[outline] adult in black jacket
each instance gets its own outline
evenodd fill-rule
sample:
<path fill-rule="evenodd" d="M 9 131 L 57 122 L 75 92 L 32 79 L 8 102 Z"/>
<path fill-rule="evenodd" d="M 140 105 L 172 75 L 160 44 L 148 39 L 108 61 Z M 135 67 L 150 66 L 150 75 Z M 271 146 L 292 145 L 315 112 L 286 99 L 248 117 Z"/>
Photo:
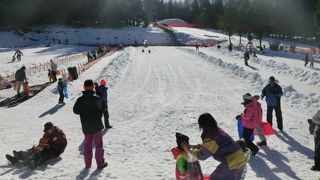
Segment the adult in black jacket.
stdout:
<path fill-rule="evenodd" d="M 104 157 L 104 151 L 103 146 L 102 135 L 101 130 L 103 129 L 102 118 L 102 110 L 98 107 L 100 107 L 100 99 L 96 96 L 94 96 L 94 88 L 92 80 L 86 80 L 84 83 L 84 87 L 85 91 L 83 91 L 83 96 L 79 97 L 76 102 L 73 108 L 74 113 L 80 115 L 81 124 L 82 126 L 82 130 L 85 136 L 84 145 L 84 156 L 85 164 L 86 168 L 90 168 L 92 161 L 92 146 L 94 142 L 95 148 L 95 157 L 97 164 L 98 169 L 101 169 L 107 166 L 107 162 L 105 162 Z"/>
<path fill-rule="evenodd" d="M 21 86 L 25 83 L 23 82 L 27 82 L 26 74 L 25 71 L 26 67 L 24 66 L 23 66 L 18 70 L 16 71 L 15 76 L 15 82 L 16 80 L 15 84 L 17 92 L 17 95 L 20 96 L 20 90 Z"/>

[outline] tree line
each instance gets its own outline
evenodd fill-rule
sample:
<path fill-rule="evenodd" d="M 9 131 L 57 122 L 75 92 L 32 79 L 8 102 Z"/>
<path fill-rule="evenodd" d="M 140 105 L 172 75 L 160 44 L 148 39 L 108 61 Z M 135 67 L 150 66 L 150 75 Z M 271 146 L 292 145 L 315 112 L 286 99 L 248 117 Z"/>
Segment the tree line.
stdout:
<path fill-rule="evenodd" d="M 303 38 L 320 37 L 320 0 L 214 0 L 185 0 L 183 1 L 173 0 L 75 0 L 0 0 L 0 27 L 5 27 L 12 28 L 39 25 L 61 25 L 84 26 L 92 26 L 115 27 L 148 25 L 151 22 L 168 18 L 179 18 L 202 27 L 211 28 L 222 29 L 230 35 L 237 33 L 241 35 L 249 33 L 254 33 L 257 37 L 269 36 L 273 36 L 289 38 Z"/>

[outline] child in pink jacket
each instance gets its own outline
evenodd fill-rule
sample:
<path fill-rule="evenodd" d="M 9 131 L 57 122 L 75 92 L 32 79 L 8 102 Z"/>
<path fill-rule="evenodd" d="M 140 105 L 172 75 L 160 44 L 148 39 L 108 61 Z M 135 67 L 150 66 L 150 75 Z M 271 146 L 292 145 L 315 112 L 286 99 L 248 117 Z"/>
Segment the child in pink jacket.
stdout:
<path fill-rule="evenodd" d="M 260 125 L 262 121 L 262 111 L 261 104 L 257 101 L 259 98 L 259 96 L 250 96 L 252 95 L 248 93 L 242 96 L 244 101 L 242 104 L 244 105 L 245 109 L 243 113 L 241 113 L 241 117 L 243 126 L 243 137 L 245 140 L 247 146 L 251 151 L 253 157 L 259 150 L 259 149 L 251 140 L 250 142 L 250 137 L 256 127 Z M 265 141 L 265 139 L 263 140 L 261 141 Z"/>

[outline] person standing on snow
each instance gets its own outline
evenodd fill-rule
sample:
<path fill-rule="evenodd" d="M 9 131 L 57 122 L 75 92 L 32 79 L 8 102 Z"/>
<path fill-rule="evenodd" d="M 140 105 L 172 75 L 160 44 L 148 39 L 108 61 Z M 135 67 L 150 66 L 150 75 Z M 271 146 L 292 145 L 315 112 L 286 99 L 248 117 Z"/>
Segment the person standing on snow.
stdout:
<path fill-rule="evenodd" d="M 109 124 L 109 117 L 108 106 L 108 102 L 107 98 L 108 94 L 107 89 L 108 91 L 108 87 L 106 87 L 106 83 L 107 81 L 103 79 L 100 82 L 100 86 L 97 88 L 96 93 L 100 98 L 101 102 L 101 108 L 103 111 L 105 126 L 106 129 L 111 128 L 113 127 Z"/>
<path fill-rule="evenodd" d="M 17 92 L 17 96 L 21 96 L 20 91 L 21 86 L 23 86 L 24 82 L 28 82 L 27 81 L 25 70 L 26 68 L 27 67 L 23 66 L 18 70 L 16 71 L 15 76 L 15 82 L 16 80 L 15 84 Z"/>
<path fill-rule="evenodd" d="M 311 167 L 311 170 L 316 171 L 320 171 L 320 110 L 318 110 L 316 114 L 313 117 L 311 121 L 310 119 L 309 126 L 310 126 L 309 129 L 311 134 L 314 135 L 314 142 L 315 146 L 314 155 L 314 166 Z"/>
<path fill-rule="evenodd" d="M 250 55 L 247 49 L 244 54 L 245 65 L 248 66 L 248 60 L 250 59 Z"/>
<path fill-rule="evenodd" d="M 243 126 L 243 137 L 245 140 L 247 147 L 251 150 L 252 154 L 252 156 L 255 156 L 259 150 L 259 149 L 251 140 L 250 142 L 250 137 L 253 133 L 254 129 L 258 127 L 259 128 L 262 121 L 262 111 L 261 104 L 258 102 L 259 96 L 251 96 L 251 94 L 250 93 L 246 93 L 243 97 L 244 102 L 242 103 L 241 103 L 245 108 L 244 112 L 239 115 L 241 118 Z M 266 145 L 266 138 L 262 135 L 264 134 L 260 134 L 260 136 L 261 142 L 257 144 L 260 145 Z M 238 116 L 235 118 L 238 119 Z"/>
<path fill-rule="evenodd" d="M 50 66 L 53 78 L 53 82 L 56 82 L 57 80 L 56 74 L 57 68 L 57 64 L 53 62 L 52 58 L 50 61 Z"/>
<path fill-rule="evenodd" d="M 269 79 L 269 84 L 264 87 L 262 91 L 261 99 L 263 100 L 264 97 L 266 97 L 267 109 L 267 122 L 269 122 L 271 126 L 272 124 L 272 116 L 273 110 L 275 110 L 277 121 L 277 126 L 280 131 L 283 131 L 283 124 L 281 106 L 281 97 L 283 94 L 282 88 L 275 82 L 275 79 L 272 75 Z"/>
<path fill-rule="evenodd" d="M 313 69 L 314 65 L 314 61 L 315 61 L 312 55 L 310 58 L 310 67 L 312 67 Z"/>
<path fill-rule="evenodd" d="M 309 56 L 306 52 L 304 60 L 305 62 L 304 66 L 306 67 L 309 61 Z"/>
<path fill-rule="evenodd" d="M 98 169 L 102 169 L 107 167 L 108 163 L 104 160 L 104 152 L 102 134 L 101 130 L 103 129 L 103 124 L 101 119 L 102 117 L 102 112 L 100 108 L 100 98 L 94 95 L 94 88 L 93 81 L 91 79 L 84 81 L 84 87 L 83 96 L 79 97 L 74 105 L 73 110 L 74 113 L 80 115 L 81 124 L 83 133 L 85 137 L 84 142 L 84 154 L 85 168 L 90 169 L 92 162 L 92 149 L 94 143 L 95 149 L 95 157 Z"/>
<path fill-rule="evenodd" d="M 195 158 L 201 160 L 205 160 L 211 157 L 220 162 L 220 163 L 214 171 L 209 177 L 209 179 L 219 179 L 223 180 L 225 179 L 240 180 L 243 172 L 244 167 L 248 160 L 247 155 L 243 150 L 239 144 L 233 140 L 231 136 L 230 136 L 220 128 L 219 128 L 215 119 L 208 113 L 203 113 L 198 119 L 198 123 L 199 127 L 203 130 L 201 137 L 203 141 L 202 145 L 194 146 L 190 146 L 184 142 L 182 145 L 183 149 L 187 152 L 191 153 Z"/>

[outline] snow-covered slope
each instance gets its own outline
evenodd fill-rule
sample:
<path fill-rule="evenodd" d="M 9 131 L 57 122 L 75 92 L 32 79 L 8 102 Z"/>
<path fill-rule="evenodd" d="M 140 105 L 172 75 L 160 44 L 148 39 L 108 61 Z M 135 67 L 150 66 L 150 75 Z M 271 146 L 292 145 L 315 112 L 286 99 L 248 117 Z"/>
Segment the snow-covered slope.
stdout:
<path fill-rule="evenodd" d="M 168 45 L 172 44 L 172 43 L 168 35 L 162 30 L 158 28 L 154 27 L 143 28 L 137 27 L 132 27 L 117 29 L 93 28 L 83 28 L 83 29 L 67 27 L 58 27 L 55 26 L 51 27 L 41 27 L 29 29 L 24 32 L 20 31 L 16 32 L 0 32 L 0 48 L 17 47 L 44 44 L 65 44 L 65 43 L 73 45 L 98 45 L 102 44 L 109 45 L 115 45 L 120 44 L 129 45 L 133 45 L 136 43 L 142 45 L 144 39 L 148 40 L 149 44 L 154 45 Z"/>
<path fill-rule="evenodd" d="M 247 168 L 246 179 L 298 179 L 309 180 L 318 179 L 320 173 L 308 170 L 313 164 L 313 136 L 309 135 L 307 121 L 319 108 L 320 87 L 316 77 L 318 72 L 316 68 L 312 69 L 303 66 L 303 62 L 286 55 L 281 57 L 277 54 L 258 55 L 258 59 L 250 61 L 251 68 L 243 65 L 242 51 L 236 49 L 231 53 L 227 52 L 224 47 L 220 51 L 213 48 L 200 48 L 200 52 L 195 52 L 193 48 L 169 47 L 154 46 L 149 48 L 151 53 L 141 53 L 142 47 L 129 47 L 103 59 L 80 76 L 78 80 L 68 83 L 70 98 L 61 109 L 57 108 L 58 95 L 56 91 L 56 84 L 51 85 L 34 97 L 18 106 L 11 108 L 0 108 L 0 179 L 135 179 L 174 179 L 175 162 L 169 149 L 175 146 L 175 132 L 181 132 L 190 136 L 190 144 L 197 144 L 201 142 L 197 119 L 201 113 L 208 112 L 214 116 L 220 126 L 235 139 L 237 139 L 235 116 L 243 111 L 242 103 L 242 94 L 248 92 L 259 95 L 269 76 L 274 75 L 283 89 L 285 94 L 282 100 L 282 107 L 284 122 L 284 133 L 279 133 L 276 129 L 276 134 L 268 138 L 268 146 L 261 148 L 259 153 L 255 157 L 251 158 Z M 73 114 L 72 109 L 74 102 L 81 94 L 84 80 L 88 79 L 99 80 L 103 78 L 107 79 L 109 88 L 109 102 L 110 122 L 113 128 L 103 132 L 105 156 L 109 166 L 102 171 L 95 171 L 95 162 L 90 170 L 85 172 L 82 153 L 83 139 L 79 117 Z M 66 132 L 68 145 L 60 160 L 51 162 L 32 171 L 26 168 L 13 166 L 8 163 L 4 155 L 15 150 L 24 150 L 37 143 L 42 134 L 43 124 L 49 120 Z M 218 163 L 211 158 L 206 161 L 201 161 L 203 172 L 208 175 L 217 167 Z M 57 56 L 65 54 L 63 47 L 56 50 L 48 49 L 48 53 L 38 53 L 38 59 L 49 59 L 52 55 Z M 32 56 L 34 47 L 25 48 L 25 56 Z M 15 92 L 11 89 L 0 91 L 0 96 L 4 96 Z M 46 76 L 31 77 L 41 82 L 47 81 Z M 262 100 L 265 118 L 266 105 Z M 0 52 L 0 60 L 4 59 L 1 55 L 7 52 Z"/>

